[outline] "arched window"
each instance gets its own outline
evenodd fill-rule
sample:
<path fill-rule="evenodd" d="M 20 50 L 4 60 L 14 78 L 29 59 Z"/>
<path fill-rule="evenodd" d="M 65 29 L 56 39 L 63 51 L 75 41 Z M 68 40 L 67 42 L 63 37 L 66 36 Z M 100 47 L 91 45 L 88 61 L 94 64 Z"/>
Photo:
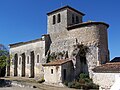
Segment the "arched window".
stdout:
<path fill-rule="evenodd" d="M 79 23 L 79 19 L 77 15 L 76 18 L 76 23 Z"/>
<path fill-rule="evenodd" d="M 53 24 L 57 23 L 56 22 L 56 16 L 54 14 L 53 19 Z"/>
<path fill-rule="evenodd" d="M 75 23 L 74 20 L 75 22 L 74 18 L 74 14 L 72 14 L 72 21 L 73 25 Z"/>
<path fill-rule="evenodd" d="M 60 23 L 61 21 L 61 15 L 59 13 L 57 16 L 57 23 Z"/>
<path fill-rule="evenodd" d="M 39 63 L 39 55 L 37 55 L 37 63 Z"/>
<path fill-rule="evenodd" d="M 27 64 L 29 64 L 29 56 L 27 56 Z"/>

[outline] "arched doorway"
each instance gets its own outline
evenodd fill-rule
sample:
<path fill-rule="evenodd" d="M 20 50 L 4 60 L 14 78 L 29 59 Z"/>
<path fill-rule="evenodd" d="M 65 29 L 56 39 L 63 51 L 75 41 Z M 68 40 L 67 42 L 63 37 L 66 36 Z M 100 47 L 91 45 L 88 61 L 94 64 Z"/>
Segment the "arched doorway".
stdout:
<path fill-rule="evenodd" d="M 22 56 L 22 77 L 25 77 L 25 53 L 23 53 Z"/>
<path fill-rule="evenodd" d="M 17 70 L 18 64 L 18 54 L 15 54 L 14 57 L 14 76 L 17 76 L 18 72 Z"/>
<path fill-rule="evenodd" d="M 35 55 L 34 57 L 34 52 L 33 50 L 30 54 L 31 59 L 30 62 L 31 66 L 30 64 L 30 77 L 33 78 L 34 78 L 34 59 Z"/>

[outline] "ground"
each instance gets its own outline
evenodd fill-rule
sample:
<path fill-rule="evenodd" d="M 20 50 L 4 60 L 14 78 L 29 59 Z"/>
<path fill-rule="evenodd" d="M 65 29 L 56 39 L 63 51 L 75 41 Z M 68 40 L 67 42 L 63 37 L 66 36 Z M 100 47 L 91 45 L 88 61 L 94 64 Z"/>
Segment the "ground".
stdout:
<path fill-rule="evenodd" d="M 23 87 L 16 86 L 10 87 L 8 87 L 0 88 L 0 90 L 77 90 L 75 89 L 68 88 L 66 87 L 57 87 L 48 85 L 42 84 L 36 82 L 35 79 L 31 78 L 15 77 L 9 77 L 5 78 L 1 78 L 7 80 L 13 81 L 17 82 L 16 81 L 22 84 L 23 86 L 23 84 L 27 86 Z M 27 87 L 28 85 L 30 86 L 34 86 L 37 88 L 33 88 Z"/>
<path fill-rule="evenodd" d="M 44 89 L 33 88 L 21 87 L 3 87 L 5 88 L 0 88 L 0 90 L 42 90 Z"/>

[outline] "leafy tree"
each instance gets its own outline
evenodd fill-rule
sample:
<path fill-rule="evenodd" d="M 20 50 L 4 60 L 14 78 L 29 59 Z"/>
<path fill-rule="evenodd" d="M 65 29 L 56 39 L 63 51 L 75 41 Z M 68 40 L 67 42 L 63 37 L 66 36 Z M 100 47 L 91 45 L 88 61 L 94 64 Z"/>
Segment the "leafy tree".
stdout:
<path fill-rule="evenodd" d="M 7 65 L 8 55 L 8 51 L 2 50 L 0 50 L 0 76 L 3 74 L 2 71 L 5 70 L 5 66 Z"/>

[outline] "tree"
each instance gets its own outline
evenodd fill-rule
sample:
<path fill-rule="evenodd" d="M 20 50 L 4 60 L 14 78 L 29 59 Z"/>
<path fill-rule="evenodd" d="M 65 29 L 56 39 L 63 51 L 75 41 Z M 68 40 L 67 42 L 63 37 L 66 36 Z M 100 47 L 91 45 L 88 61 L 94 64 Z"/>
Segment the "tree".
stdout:
<path fill-rule="evenodd" d="M 4 75 L 5 73 L 5 68 L 7 64 L 8 56 L 9 55 L 7 50 L 0 50 L 0 77 Z"/>

